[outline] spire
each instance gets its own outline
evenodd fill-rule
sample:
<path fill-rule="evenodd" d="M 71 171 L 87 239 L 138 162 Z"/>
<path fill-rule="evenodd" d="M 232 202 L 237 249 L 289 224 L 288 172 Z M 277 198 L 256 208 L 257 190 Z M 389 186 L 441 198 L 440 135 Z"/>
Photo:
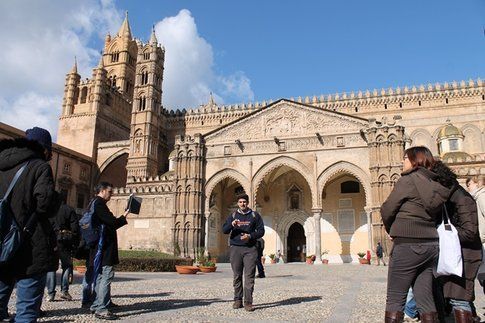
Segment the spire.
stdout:
<path fill-rule="evenodd" d="M 155 28 L 153 24 L 152 29 L 152 30 L 149 43 L 153 45 L 157 45 L 158 43 L 158 41 L 155 34 Z"/>
<path fill-rule="evenodd" d="M 103 67 L 104 69 L 103 55 L 101 55 L 100 60 L 98 66 L 98 68 L 102 69 Z"/>
<path fill-rule="evenodd" d="M 131 32 L 128 20 L 128 11 L 126 11 L 125 14 L 125 18 L 118 32 L 118 36 L 123 37 L 127 37 L 130 39 L 132 38 L 131 33 Z"/>
<path fill-rule="evenodd" d="M 75 55 L 75 60 L 74 65 L 71 71 L 71 74 L 76 74 L 78 73 L 77 68 L 77 59 Z"/>
<path fill-rule="evenodd" d="M 210 92 L 209 104 L 212 105 L 216 105 L 212 92 Z"/>

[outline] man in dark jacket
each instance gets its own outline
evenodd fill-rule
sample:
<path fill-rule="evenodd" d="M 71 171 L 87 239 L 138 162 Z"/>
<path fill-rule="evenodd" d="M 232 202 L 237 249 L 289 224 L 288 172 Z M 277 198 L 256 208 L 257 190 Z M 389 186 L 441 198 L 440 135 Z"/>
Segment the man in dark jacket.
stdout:
<path fill-rule="evenodd" d="M 10 196 L 10 206 L 13 214 L 20 227 L 23 228 L 23 242 L 11 261 L 0 267 L 0 319 L 8 318 L 7 307 L 10 296 L 15 284 L 17 288 L 17 297 L 16 322 L 36 322 L 39 313 L 45 286 L 46 273 L 56 269 L 58 265 L 55 253 L 56 245 L 52 238 L 52 227 L 48 219 L 53 189 L 53 180 L 51 168 L 47 161 L 51 158 L 51 136 L 47 130 L 35 127 L 26 131 L 26 138 L 0 140 L 0 197 L 4 196 L 11 181 L 18 170 L 27 162 L 28 163 L 16 184 Z"/>
<path fill-rule="evenodd" d="M 114 277 L 114 265 L 119 263 L 117 236 L 117 229 L 127 224 L 126 216 L 129 212 L 128 210 L 121 216 L 117 218 L 113 214 L 109 209 L 106 204 L 110 199 L 113 193 L 113 184 L 102 182 L 97 185 L 95 190 L 97 194 L 93 201 L 95 211 L 94 216 L 99 223 L 104 226 L 104 242 L 102 248 L 102 255 L 101 272 L 99 272 L 95 283 L 95 291 L 96 297 L 90 309 L 95 313 L 96 318 L 112 320 L 119 318 L 108 309 L 113 306 L 111 299 L 111 283 Z M 94 266 L 94 259 L 96 255 L 97 246 L 90 249 L 90 265 Z"/>
<path fill-rule="evenodd" d="M 69 276 L 73 268 L 72 256 L 73 252 L 77 247 L 79 243 L 79 228 L 78 217 L 73 208 L 66 204 L 67 195 L 61 192 L 54 195 L 59 205 L 56 215 L 51 221 L 55 232 L 56 232 L 57 242 L 61 263 L 62 270 L 61 281 L 61 293 L 60 298 L 64 300 L 71 301 L 72 297 L 69 293 Z M 47 274 L 47 283 L 48 294 L 47 301 L 54 301 L 56 292 L 56 271 L 52 271 Z"/>
<path fill-rule="evenodd" d="M 243 307 L 242 300 L 244 295 L 244 307 L 246 311 L 254 311 L 253 302 L 253 298 L 254 282 L 256 266 L 256 260 L 258 256 L 258 252 L 256 248 L 256 243 L 257 239 L 262 238 L 265 230 L 262 218 L 259 214 L 248 207 L 249 198 L 247 194 L 238 195 L 238 205 L 239 209 L 228 217 L 223 226 L 223 234 L 230 234 L 230 261 L 234 276 L 233 282 L 234 290 L 234 299 L 233 308 L 236 309 Z M 243 271 L 245 276 L 244 281 L 244 294 L 243 291 L 243 283 L 242 279 Z"/>

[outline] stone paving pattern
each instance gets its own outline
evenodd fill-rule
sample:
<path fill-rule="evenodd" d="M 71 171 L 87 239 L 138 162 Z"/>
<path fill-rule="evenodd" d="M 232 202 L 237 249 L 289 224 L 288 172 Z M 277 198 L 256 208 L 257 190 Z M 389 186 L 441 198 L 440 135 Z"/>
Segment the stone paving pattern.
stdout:
<path fill-rule="evenodd" d="M 267 278 L 256 280 L 254 296 L 255 311 L 250 313 L 240 309 L 236 310 L 232 309 L 232 272 L 229 264 L 218 264 L 218 270 L 214 273 L 190 275 L 180 275 L 176 273 L 117 273 L 112 288 L 113 301 L 123 307 L 115 311 L 124 322 L 217 322 L 252 321 L 282 321 L 355 322 L 382 322 L 385 304 L 387 267 L 351 264 L 337 265 L 280 264 L 276 265 L 266 265 Z M 86 311 L 80 308 L 81 275 L 76 274 L 75 284 L 71 285 L 70 291 L 75 301 L 66 301 L 44 302 L 42 306 L 47 315 L 40 322 L 92 322 L 99 321 Z M 476 307 L 482 312 L 485 305 L 485 298 L 478 283 Z M 8 307 L 14 312 L 15 294 Z"/>

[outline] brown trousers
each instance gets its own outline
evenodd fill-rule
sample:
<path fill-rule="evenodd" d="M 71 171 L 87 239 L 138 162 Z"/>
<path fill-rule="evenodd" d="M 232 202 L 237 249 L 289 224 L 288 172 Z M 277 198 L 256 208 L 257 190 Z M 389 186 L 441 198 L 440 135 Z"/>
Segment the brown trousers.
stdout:
<path fill-rule="evenodd" d="M 256 247 L 232 246 L 231 244 L 230 249 L 230 261 L 233 272 L 234 300 L 242 300 L 244 295 L 244 304 L 253 304 L 253 295 L 255 276 L 256 265 L 258 254 Z M 243 286 L 243 272 L 244 274 L 244 289 Z"/>
<path fill-rule="evenodd" d="M 435 242 L 411 243 L 405 243 L 395 244 L 391 253 L 389 263 L 387 293 L 386 311 L 392 312 L 403 311 L 406 301 L 408 290 L 412 286 L 418 310 L 420 314 L 432 312 L 436 312 L 436 309 L 433 297 L 433 270 L 436 266 L 439 253 L 439 245 L 437 241 Z"/>

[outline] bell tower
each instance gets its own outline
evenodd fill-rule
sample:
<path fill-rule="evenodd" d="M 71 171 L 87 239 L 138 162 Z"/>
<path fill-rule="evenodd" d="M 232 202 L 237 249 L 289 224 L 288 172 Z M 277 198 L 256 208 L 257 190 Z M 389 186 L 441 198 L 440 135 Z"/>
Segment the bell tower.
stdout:
<path fill-rule="evenodd" d="M 134 177 L 154 177 L 159 174 L 161 161 L 160 158 L 163 143 L 160 134 L 161 129 L 162 93 L 162 89 L 164 58 L 165 51 L 158 44 L 154 28 L 148 43 L 144 44 L 138 41 L 138 52 L 136 68 L 136 77 L 133 98 L 132 113 L 130 133 L 130 153 L 127 166 L 128 176 L 128 181 Z"/>

